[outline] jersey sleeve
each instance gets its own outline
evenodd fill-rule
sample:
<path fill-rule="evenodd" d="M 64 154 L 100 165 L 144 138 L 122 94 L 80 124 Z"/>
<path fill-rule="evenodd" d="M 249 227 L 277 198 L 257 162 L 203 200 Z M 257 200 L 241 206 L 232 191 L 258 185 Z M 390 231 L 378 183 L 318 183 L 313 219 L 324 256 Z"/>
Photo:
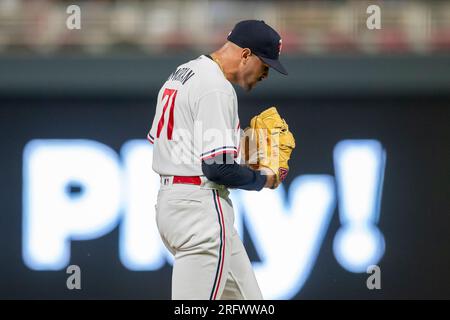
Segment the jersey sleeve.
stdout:
<path fill-rule="evenodd" d="M 156 106 L 155 110 L 155 114 L 153 119 L 151 127 L 148 133 L 147 134 L 147 140 L 152 144 L 154 144 L 154 141 L 156 136 L 158 121 L 159 120 L 158 115 L 159 114 L 158 109 L 158 101 L 160 101 L 161 97 L 161 89 L 160 92 L 158 94 Z"/>
<path fill-rule="evenodd" d="M 233 96 L 223 91 L 216 90 L 202 96 L 198 101 L 197 110 L 194 121 L 196 136 L 195 141 L 196 145 L 195 149 L 201 160 L 209 159 L 221 154 L 227 153 L 237 157 L 238 154 L 235 136 L 235 129 L 238 119 Z"/>
<path fill-rule="evenodd" d="M 155 131 L 157 131 L 153 128 L 155 127 L 155 123 L 156 115 L 153 121 L 152 127 L 151 128 L 147 134 L 147 140 L 152 144 L 154 144 Z"/>

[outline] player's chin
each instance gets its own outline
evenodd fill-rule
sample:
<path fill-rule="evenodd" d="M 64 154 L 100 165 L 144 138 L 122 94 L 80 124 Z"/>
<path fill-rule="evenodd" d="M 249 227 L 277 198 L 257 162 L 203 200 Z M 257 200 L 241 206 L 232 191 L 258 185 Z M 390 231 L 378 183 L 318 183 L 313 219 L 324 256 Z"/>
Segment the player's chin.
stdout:
<path fill-rule="evenodd" d="M 256 85 L 258 81 L 254 82 L 253 82 L 246 84 L 247 85 L 243 88 L 248 92 L 251 91 Z"/>

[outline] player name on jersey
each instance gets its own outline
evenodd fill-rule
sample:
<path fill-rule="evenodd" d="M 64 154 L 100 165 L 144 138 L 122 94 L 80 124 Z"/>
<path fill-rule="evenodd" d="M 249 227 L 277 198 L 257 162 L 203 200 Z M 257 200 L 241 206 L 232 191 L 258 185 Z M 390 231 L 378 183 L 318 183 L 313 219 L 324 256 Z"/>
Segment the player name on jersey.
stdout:
<path fill-rule="evenodd" d="M 175 71 L 169 76 L 168 80 L 176 81 L 180 81 L 183 85 L 195 74 L 190 68 L 182 67 L 184 68 L 179 68 Z"/>

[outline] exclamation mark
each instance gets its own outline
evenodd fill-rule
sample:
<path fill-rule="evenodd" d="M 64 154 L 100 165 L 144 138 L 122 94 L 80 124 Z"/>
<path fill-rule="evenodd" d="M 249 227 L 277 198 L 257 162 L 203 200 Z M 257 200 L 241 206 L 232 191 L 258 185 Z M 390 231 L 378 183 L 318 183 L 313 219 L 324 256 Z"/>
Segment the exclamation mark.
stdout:
<path fill-rule="evenodd" d="M 338 195 L 339 215 L 342 226 L 338 231 L 334 239 L 333 248 L 336 259 L 347 270 L 353 272 L 366 272 L 367 267 L 378 263 L 384 253 L 385 245 L 383 236 L 377 226 L 381 200 L 386 154 L 380 142 L 373 140 L 343 140 L 334 147 L 334 162 Z"/>

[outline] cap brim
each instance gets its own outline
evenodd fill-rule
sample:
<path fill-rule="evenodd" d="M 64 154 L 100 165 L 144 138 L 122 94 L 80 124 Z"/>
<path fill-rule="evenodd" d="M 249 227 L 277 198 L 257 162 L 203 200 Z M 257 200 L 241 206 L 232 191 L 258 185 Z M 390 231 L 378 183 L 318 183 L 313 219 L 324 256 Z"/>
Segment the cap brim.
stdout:
<path fill-rule="evenodd" d="M 281 73 L 281 74 L 288 75 L 288 73 L 284 67 L 279 60 L 271 59 L 263 57 L 261 57 L 259 58 L 272 68 Z"/>

